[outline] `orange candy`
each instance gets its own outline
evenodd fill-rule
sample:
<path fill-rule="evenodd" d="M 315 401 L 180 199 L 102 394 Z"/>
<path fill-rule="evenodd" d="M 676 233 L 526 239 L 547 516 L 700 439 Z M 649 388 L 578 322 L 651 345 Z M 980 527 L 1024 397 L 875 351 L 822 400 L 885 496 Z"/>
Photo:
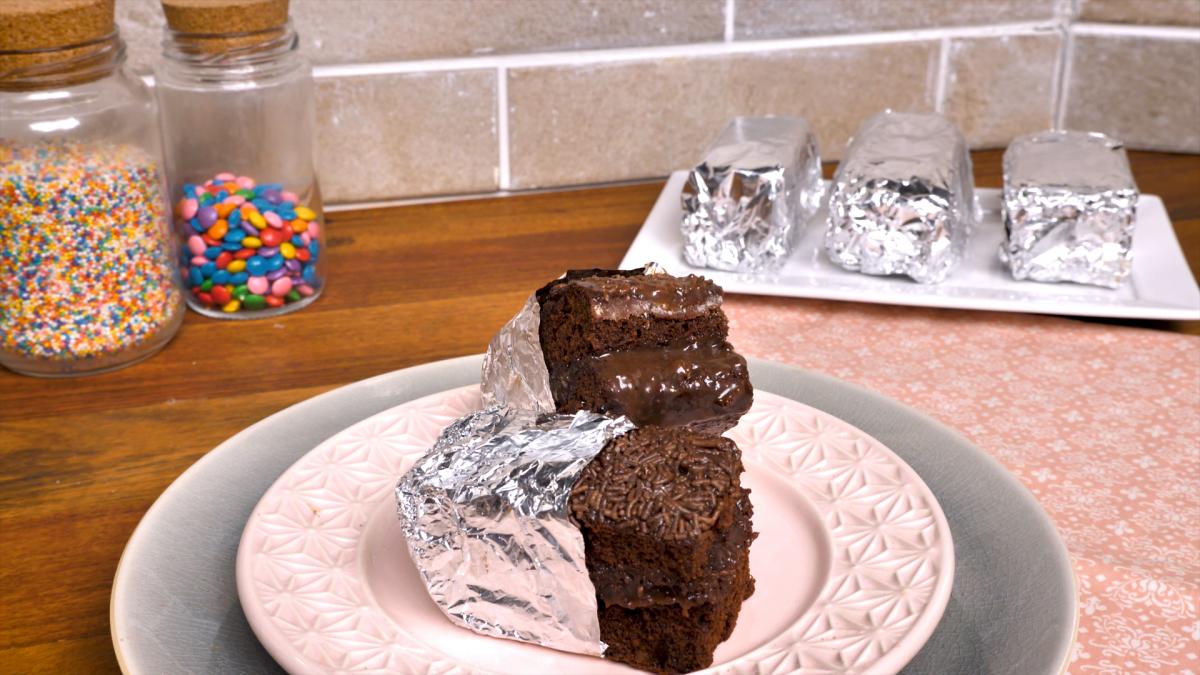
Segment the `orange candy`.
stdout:
<path fill-rule="evenodd" d="M 221 240 L 228 231 L 228 223 L 224 220 L 218 220 L 207 230 L 206 234 L 214 240 Z"/>

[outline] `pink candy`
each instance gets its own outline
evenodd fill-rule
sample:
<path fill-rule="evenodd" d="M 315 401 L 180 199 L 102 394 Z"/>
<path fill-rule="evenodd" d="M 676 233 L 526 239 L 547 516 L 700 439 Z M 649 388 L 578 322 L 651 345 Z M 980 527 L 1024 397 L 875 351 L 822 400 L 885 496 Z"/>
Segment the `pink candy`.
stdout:
<path fill-rule="evenodd" d="M 195 216 L 198 210 L 199 206 L 198 200 L 193 198 L 187 198 L 181 201 L 180 213 L 181 217 L 186 220 L 189 220 Z"/>
<path fill-rule="evenodd" d="M 271 287 L 272 294 L 279 297 L 283 297 L 292 289 L 293 283 L 289 277 L 284 276 L 275 280 Z"/>
<path fill-rule="evenodd" d="M 314 292 L 313 288 L 306 284 L 301 284 L 296 287 L 296 290 L 299 292 L 301 296 L 306 297 L 312 296 Z"/>
<path fill-rule="evenodd" d="M 228 204 L 237 205 L 241 205 L 245 203 L 245 198 L 240 195 L 232 195 L 227 197 L 223 201 L 223 203 Z"/>
<path fill-rule="evenodd" d="M 256 183 L 252 178 L 245 176 L 240 176 L 236 178 L 235 182 L 238 187 L 242 189 L 253 189 Z"/>
<path fill-rule="evenodd" d="M 232 173 L 227 172 L 223 172 L 215 175 L 215 180 L 222 182 L 226 182 L 235 180 L 236 176 Z M 210 181 L 205 184 L 211 184 L 211 181 Z"/>
<path fill-rule="evenodd" d="M 263 217 L 270 226 L 276 229 L 279 229 L 283 227 L 283 220 L 278 214 L 272 211 L 268 211 L 263 214 Z"/>
<path fill-rule="evenodd" d="M 281 199 L 294 205 L 299 203 L 299 197 L 294 193 L 289 191 L 285 191 L 281 193 Z"/>
<path fill-rule="evenodd" d="M 207 245 L 201 237 L 197 235 L 192 235 L 187 242 L 189 251 L 193 254 L 199 256 L 203 254 L 207 249 Z"/>
<path fill-rule="evenodd" d="M 318 238 L 319 236 L 320 228 L 317 221 L 315 220 L 309 222 L 307 229 L 307 233 L 313 238 Z"/>
<path fill-rule="evenodd" d="M 206 257 L 202 256 L 194 256 L 190 261 L 190 265 L 198 267 L 210 262 Z"/>
<path fill-rule="evenodd" d="M 305 232 L 300 235 L 302 243 L 307 246 L 311 242 L 312 238 L 308 232 Z"/>
<path fill-rule="evenodd" d="M 265 295 L 270 287 L 268 280 L 264 277 L 258 276 L 250 277 L 247 281 L 247 287 L 250 292 L 257 295 Z"/>

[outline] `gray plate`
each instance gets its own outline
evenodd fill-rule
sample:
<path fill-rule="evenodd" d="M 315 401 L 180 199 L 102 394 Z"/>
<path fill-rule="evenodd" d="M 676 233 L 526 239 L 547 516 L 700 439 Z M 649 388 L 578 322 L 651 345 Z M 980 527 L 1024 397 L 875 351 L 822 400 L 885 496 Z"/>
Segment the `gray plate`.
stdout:
<path fill-rule="evenodd" d="M 354 383 L 290 407 L 242 431 L 197 461 L 164 492 L 144 517 L 128 543 L 117 570 L 110 609 L 114 646 L 123 671 L 134 674 L 283 673 L 254 637 L 238 603 L 234 571 L 236 553 L 243 526 L 261 496 L 283 471 L 323 440 L 357 422 L 406 401 L 478 381 L 480 356 L 471 356 L 414 367 Z M 1063 670 L 1074 634 L 1076 607 L 1074 580 L 1068 555 L 1054 528 L 1031 494 L 995 461 L 954 432 L 924 416 L 884 397 L 821 375 L 765 361 L 750 360 L 755 388 L 785 396 L 828 412 L 871 434 L 897 453 L 917 471 L 937 497 L 951 526 L 955 547 L 956 571 L 951 599 L 937 631 L 904 672 L 921 673 L 1057 673 Z"/>

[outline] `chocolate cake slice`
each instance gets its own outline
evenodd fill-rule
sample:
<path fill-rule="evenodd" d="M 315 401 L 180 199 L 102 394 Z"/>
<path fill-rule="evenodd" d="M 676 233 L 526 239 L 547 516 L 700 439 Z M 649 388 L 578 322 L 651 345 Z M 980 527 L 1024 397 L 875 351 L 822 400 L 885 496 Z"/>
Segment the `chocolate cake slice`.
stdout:
<path fill-rule="evenodd" d="M 667 274 L 649 274 L 640 270 L 574 270 L 537 291 L 541 319 L 538 333 L 556 409 L 564 413 L 587 410 L 629 417 L 637 425 L 687 426 L 695 430 L 719 433 L 732 427 L 751 406 L 753 393 L 745 360 L 727 343 L 728 322 L 721 308 L 723 296 L 719 286 L 700 276 L 675 277 Z"/>
<path fill-rule="evenodd" d="M 743 468 L 739 449 L 731 440 L 678 427 L 645 426 L 614 439 L 586 466 L 569 499 L 569 511 L 583 535 L 588 573 L 595 587 L 602 641 L 609 646 L 604 656 L 647 670 L 662 673 L 688 672 L 710 666 L 715 648 L 732 633 L 743 601 L 753 593 L 754 581 L 749 570 L 749 548 L 753 538 L 749 492 L 739 484 Z"/>

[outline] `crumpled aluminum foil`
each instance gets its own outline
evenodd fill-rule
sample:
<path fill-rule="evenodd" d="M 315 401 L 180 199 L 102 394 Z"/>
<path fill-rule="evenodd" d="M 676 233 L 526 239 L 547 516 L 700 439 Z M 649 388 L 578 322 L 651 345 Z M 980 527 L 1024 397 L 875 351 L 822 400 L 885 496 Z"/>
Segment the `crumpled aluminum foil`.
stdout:
<path fill-rule="evenodd" d="M 969 150 L 961 133 L 947 118 L 934 113 L 905 113 L 886 111 L 866 120 L 859 128 L 837 170 L 830 193 L 825 247 L 829 258 L 846 269 L 876 275 L 904 274 L 921 283 L 938 283 L 944 281 L 963 256 L 970 229 L 977 216 Z"/>
<path fill-rule="evenodd" d="M 484 406 L 499 405 L 545 413 L 555 411 L 555 405 L 550 387 L 548 370 L 540 345 L 540 307 L 535 295 L 531 295 L 519 311 L 493 337 L 484 356 L 481 377 L 481 388 Z"/>
<path fill-rule="evenodd" d="M 556 408 L 550 387 L 548 370 L 540 346 L 540 306 L 534 293 L 513 318 L 500 328 L 489 344 L 483 360 L 480 384 L 484 406 L 500 405 L 544 413 L 554 412 Z M 650 262 L 642 267 L 642 274 L 666 274 L 665 269 L 656 263 Z"/>
<path fill-rule="evenodd" d="M 815 137 L 806 120 L 794 117 L 738 117 L 731 121 L 705 152 L 704 160 L 690 172 L 682 190 L 684 258 L 692 265 L 732 271 L 749 272 L 775 268 L 786 259 L 800 233 L 818 208 L 823 194 L 820 159 Z"/>
<path fill-rule="evenodd" d="M 1131 247 L 1136 221 L 1136 207 L 1139 195 L 1122 143 L 1097 132 L 1049 131 L 1016 138 L 1005 151 L 1002 211 L 1007 236 L 1000 248 L 1000 259 L 1007 264 L 1014 278 L 1046 282 L 1068 281 L 1117 289 L 1130 274 L 1132 263 Z"/>
<path fill-rule="evenodd" d="M 410 553 L 433 600 L 453 622 L 483 634 L 533 643 L 561 650 L 599 656 L 606 647 L 601 641 L 595 590 L 585 565 L 583 536 L 569 517 L 568 499 L 582 471 L 609 440 L 633 428 L 624 416 L 614 419 L 586 411 L 570 415 L 544 415 L 500 407 L 491 407 L 466 415 L 448 426 L 435 444 L 399 482 L 396 489 L 399 511 Z"/>

